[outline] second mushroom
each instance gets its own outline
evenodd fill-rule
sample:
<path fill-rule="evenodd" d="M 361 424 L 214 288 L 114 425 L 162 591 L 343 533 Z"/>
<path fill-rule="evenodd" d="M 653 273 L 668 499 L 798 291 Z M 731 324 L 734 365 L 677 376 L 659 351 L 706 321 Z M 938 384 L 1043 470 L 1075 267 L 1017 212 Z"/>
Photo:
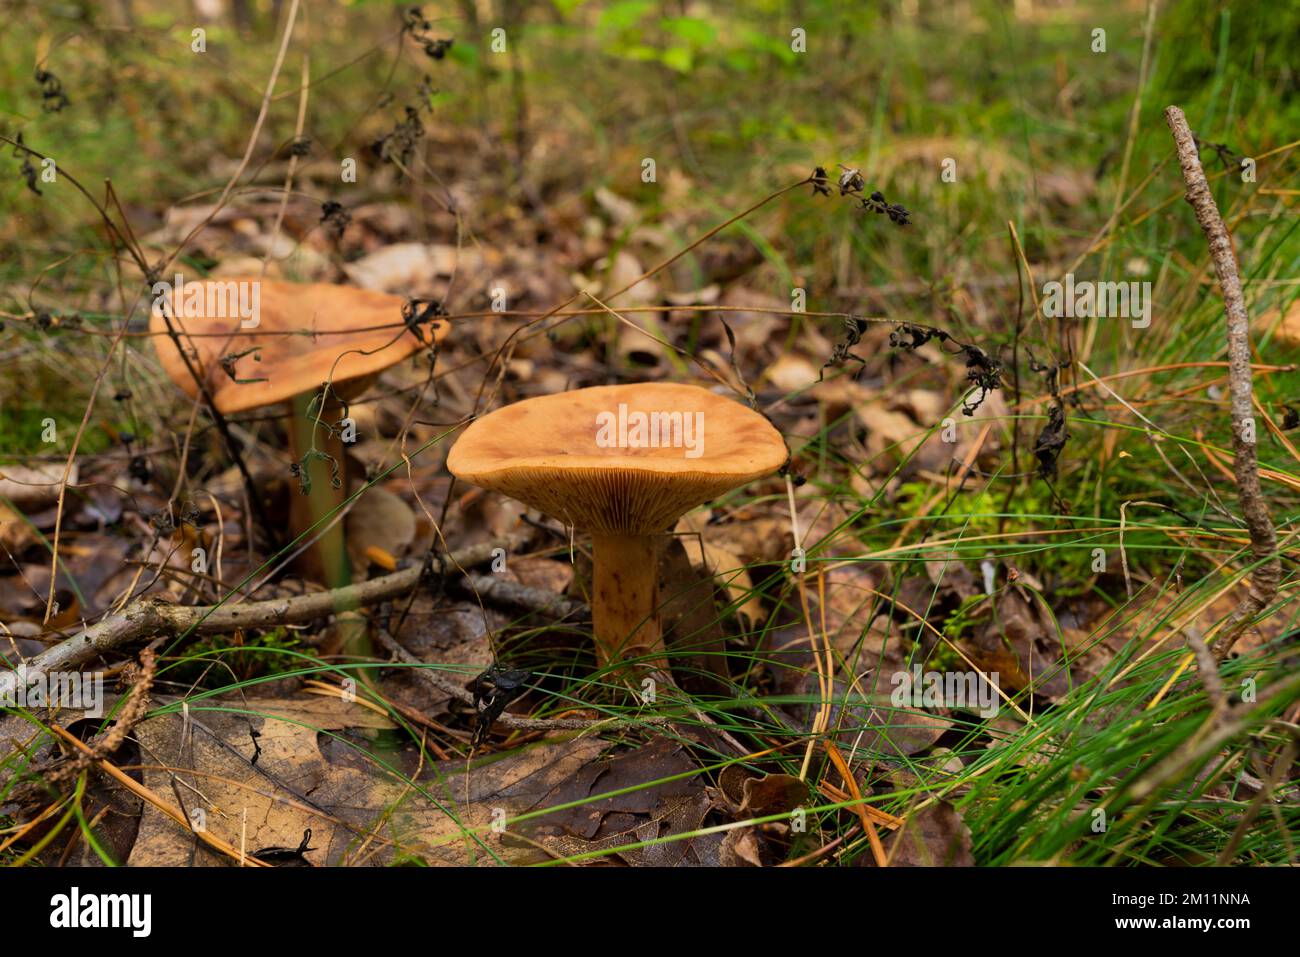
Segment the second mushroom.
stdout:
<path fill-rule="evenodd" d="M 446 336 L 449 323 L 439 319 L 422 328 L 405 322 L 403 298 L 372 291 L 322 283 L 304 284 L 251 278 L 176 282 L 178 292 L 155 304 L 150 324 L 158 357 L 169 378 L 193 398 L 200 394 L 198 377 L 216 409 L 226 415 L 281 405 L 287 413 L 287 439 L 303 493 L 290 496 L 289 537 L 295 540 L 314 530 L 317 539 L 303 552 L 298 567 L 332 589 L 349 584 L 351 577 L 341 522 L 328 525 L 348 497 L 340 423 L 348 402 L 359 396 L 382 371 Z"/>

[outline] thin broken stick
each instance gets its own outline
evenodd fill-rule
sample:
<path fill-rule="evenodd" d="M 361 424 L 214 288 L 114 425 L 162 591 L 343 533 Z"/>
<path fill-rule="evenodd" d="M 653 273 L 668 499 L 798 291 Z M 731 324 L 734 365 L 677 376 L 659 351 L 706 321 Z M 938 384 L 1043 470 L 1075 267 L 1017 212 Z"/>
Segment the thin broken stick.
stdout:
<path fill-rule="evenodd" d="M 1249 531 L 1256 564 L 1248 588 L 1213 650 L 1221 658 L 1227 654 L 1243 631 L 1275 598 L 1281 574 L 1276 534 L 1261 488 L 1257 458 L 1253 403 L 1249 320 L 1231 237 L 1218 210 L 1199 159 L 1198 147 L 1181 109 L 1169 105 L 1164 115 L 1174 138 L 1186 188 L 1186 197 L 1208 242 L 1210 254 L 1223 295 L 1227 324 L 1228 354 L 1235 479 L 1241 508 Z"/>
<path fill-rule="evenodd" d="M 418 586 L 428 569 L 420 563 L 387 575 L 341 588 L 282 599 L 240 603 L 223 603 L 211 606 L 179 606 L 154 598 L 136 599 L 119 613 L 110 615 L 25 662 L 28 675 L 75 669 L 97 656 L 142 638 L 156 635 L 217 634 L 242 628 L 301 623 L 330 616 L 340 609 L 372 605 L 408 594 Z M 434 576 L 484 563 L 492 559 L 494 549 L 516 547 L 518 542 L 513 539 L 483 543 L 432 559 Z M 16 690 L 17 672 L 0 672 L 0 697 Z"/>

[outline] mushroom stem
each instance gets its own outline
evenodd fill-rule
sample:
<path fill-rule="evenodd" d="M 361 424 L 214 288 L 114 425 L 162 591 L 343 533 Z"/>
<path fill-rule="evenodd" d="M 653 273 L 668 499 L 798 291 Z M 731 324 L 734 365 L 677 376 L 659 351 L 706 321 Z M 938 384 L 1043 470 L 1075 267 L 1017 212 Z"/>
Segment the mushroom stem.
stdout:
<path fill-rule="evenodd" d="M 305 393 L 293 398 L 289 430 L 290 447 L 296 463 L 307 470 L 307 495 L 294 487 L 290 497 L 290 532 L 296 538 L 339 509 L 346 499 L 345 471 L 343 445 L 338 433 L 329 429 L 327 424 L 336 418 L 341 405 L 331 398 L 322 409 L 313 408 L 316 393 Z M 324 523 L 311 534 L 318 536 L 313 544 L 303 552 L 301 567 L 331 589 L 351 584 L 351 571 L 345 546 L 343 523 L 341 519 L 323 532 Z M 334 460 L 313 456 L 306 463 L 302 459 L 314 450 L 330 457 Z M 336 468 L 341 485 L 335 487 L 334 480 Z M 316 430 L 318 417 L 322 428 Z"/>
<path fill-rule="evenodd" d="M 659 582 L 659 545 L 655 536 L 612 536 L 594 535 L 593 540 L 593 580 L 592 612 L 594 636 L 600 664 L 607 665 L 625 658 L 662 655 L 665 651 L 658 612 Z"/>
<path fill-rule="evenodd" d="M 307 468 L 310 491 L 304 495 L 295 486 L 290 493 L 290 534 L 295 538 L 317 525 L 312 534 L 320 536 L 302 554 L 299 566 L 304 572 L 317 578 L 330 590 L 344 588 L 352 583 L 352 571 L 346 547 L 343 519 L 321 532 L 347 499 L 346 470 L 343 444 L 339 433 L 330 427 L 343 415 L 343 403 L 330 392 L 321 407 L 315 392 L 298 395 L 292 400 L 289 433 L 291 452 L 300 468 Z M 371 658 L 372 652 L 365 619 L 351 607 L 338 607 L 333 631 L 335 640 L 344 656 Z M 304 464 L 303 459 L 313 449 L 331 458 L 313 456 Z M 340 484 L 334 485 L 336 469 Z"/>

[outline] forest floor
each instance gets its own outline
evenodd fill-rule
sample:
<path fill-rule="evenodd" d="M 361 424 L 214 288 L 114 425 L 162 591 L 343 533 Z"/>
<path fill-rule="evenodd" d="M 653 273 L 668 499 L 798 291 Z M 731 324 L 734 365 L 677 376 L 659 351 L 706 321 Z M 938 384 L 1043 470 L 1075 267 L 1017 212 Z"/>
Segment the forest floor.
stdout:
<path fill-rule="evenodd" d="M 65 659 L 105 679 L 103 709 L 8 707 L 0 718 L 0 859 L 13 864 L 524 864 L 723 865 L 1280 864 L 1297 862 L 1295 523 L 1299 517 L 1296 109 L 1284 29 L 1174 3 L 1153 20 L 1139 4 L 963 4 L 945 19 L 896 9 L 869 24 L 820 2 L 797 25 L 778 12 L 659 14 L 649 2 L 550 6 L 504 22 L 383 7 L 262 8 L 251 23 L 190 21 L 140 3 L 129 31 L 103 13 L 32 12 L 0 38 L 4 221 L 0 221 L 0 650 L 12 667 L 104 635 L 98 654 Z M 592 652 L 590 538 L 509 498 L 451 478 L 446 455 L 468 422 L 510 402 L 601 384 L 662 381 L 702 384 L 766 415 L 790 448 L 788 467 L 686 513 L 663 545 L 659 572 L 669 669 L 649 686 Z M 167 378 L 150 324 L 150 285 L 177 275 L 343 284 L 398 295 L 448 327 L 446 339 L 391 366 L 346 410 L 357 433 L 340 467 L 349 499 L 338 514 L 354 579 L 383 594 L 360 605 L 374 655 L 344 654 L 352 607 L 289 614 L 327 586 L 291 563 L 290 502 L 300 491 L 284 413 L 271 406 L 219 417 Z M 1243 275 L 1251 347 L 1249 375 L 1232 377 L 1223 296 L 1162 113 L 1169 103 L 1186 109 Z M 1276 552 L 1258 549 L 1259 518 L 1243 510 L 1232 399 L 1252 388 L 1257 474 Z M 1052 303 L 1093 282 L 1122 282 L 1132 295 L 1121 316 L 1064 315 Z M 1242 623 L 1233 616 L 1281 557 L 1278 588 Z M 129 620 L 154 602 L 205 609 L 186 618 Z M 245 606 L 251 623 L 215 629 L 198 619 Z"/>

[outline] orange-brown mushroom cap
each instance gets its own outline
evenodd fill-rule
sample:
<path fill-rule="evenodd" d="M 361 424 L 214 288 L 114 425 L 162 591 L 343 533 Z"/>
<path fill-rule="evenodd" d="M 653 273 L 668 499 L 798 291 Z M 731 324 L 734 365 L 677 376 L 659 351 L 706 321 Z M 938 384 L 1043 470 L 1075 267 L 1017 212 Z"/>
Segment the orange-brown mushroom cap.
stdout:
<path fill-rule="evenodd" d="M 779 470 L 789 456 L 781 435 L 762 415 L 734 401 L 695 386 L 660 383 L 594 387 L 528 399 L 497 410 L 473 422 L 449 451 L 447 469 L 464 480 L 505 494 L 573 526 L 600 535 L 648 535 L 668 530 L 683 513 L 728 491 Z M 639 413 L 652 425 L 638 432 Z"/>
<path fill-rule="evenodd" d="M 428 345 L 403 324 L 403 298 L 373 291 L 321 283 L 305 284 L 246 278 L 185 282 L 180 302 L 167 304 L 168 315 L 193 363 L 205 380 L 219 412 L 229 414 L 270 405 L 316 389 L 328 380 L 336 393 L 348 397 L 345 386 L 375 375 Z M 160 362 L 168 376 L 192 398 L 199 391 L 170 335 L 159 307 L 152 308 L 150 327 Z M 239 283 L 257 283 L 258 324 L 244 329 L 245 314 L 238 307 Z M 420 326 L 422 333 L 439 341 L 448 333 L 448 320 L 436 319 Z M 203 303 L 203 316 L 185 307 L 192 294 Z M 233 357 L 248 350 L 257 350 L 230 361 L 233 377 L 222 366 L 222 357 Z M 244 287 L 244 305 L 251 301 L 251 287 Z M 201 287 L 202 297 L 190 290 Z"/>

